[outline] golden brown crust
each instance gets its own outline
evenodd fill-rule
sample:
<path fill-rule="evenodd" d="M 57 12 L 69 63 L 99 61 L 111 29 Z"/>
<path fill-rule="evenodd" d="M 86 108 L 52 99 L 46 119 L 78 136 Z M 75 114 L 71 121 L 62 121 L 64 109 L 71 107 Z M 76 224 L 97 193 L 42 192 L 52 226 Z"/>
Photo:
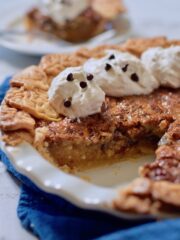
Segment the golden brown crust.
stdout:
<path fill-rule="evenodd" d="M 10 106 L 27 112 L 36 118 L 44 119 L 45 120 L 54 121 L 58 120 L 59 117 L 55 110 L 52 108 L 48 101 L 47 92 L 40 89 L 36 89 L 30 90 L 23 88 L 25 87 L 16 88 L 14 87 L 9 90 L 6 95 L 5 102 Z"/>
<path fill-rule="evenodd" d="M 12 80 L 11 81 L 11 86 L 14 87 L 22 87 L 22 86 L 27 89 L 31 89 L 38 88 L 47 91 L 49 86 L 48 81 L 48 79 L 45 72 L 38 66 L 31 66 L 25 69 L 21 72 L 14 76 Z"/>
<path fill-rule="evenodd" d="M 176 40 L 169 41 L 166 37 L 154 37 L 156 38 L 146 39 L 142 38 L 136 39 L 129 39 L 126 43 L 122 45 L 122 47 L 124 50 L 129 52 L 137 56 L 140 56 L 143 52 L 149 48 L 154 47 L 161 47 L 165 48 L 174 45 L 180 45 L 180 41 Z"/>
<path fill-rule="evenodd" d="M 10 108 L 12 107 L 7 106 L 5 102 L 4 101 L 1 105 L 0 124 L 0 128 L 4 131 L 13 131 L 21 129 L 24 129 L 28 131 L 33 132 L 35 127 L 35 121 L 27 112 L 23 111 L 19 111 L 15 108 Z"/>
<path fill-rule="evenodd" d="M 140 168 L 140 175 L 144 177 L 147 177 L 154 180 L 166 180 L 172 182 L 180 183 L 180 130 L 180 121 L 178 120 L 177 120 L 171 124 L 168 130 L 160 140 L 158 149 L 156 151 L 156 159 L 155 161 Z M 180 104 L 177 105 L 180 106 Z"/>
<path fill-rule="evenodd" d="M 12 146 L 16 146 L 20 144 L 24 141 L 29 142 L 27 143 L 33 144 L 34 135 L 29 132 L 21 130 L 17 130 L 19 131 L 12 131 L 4 132 L 1 139 L 7 144 Z"/>
<path fill-rule="evenodd" d="M 120 191 L 119 192 L 117 197 L 113 203 L 114 208 L 123 211 L 133 212 L 137 213 L 148 214 L 154 214 L 171 211 L 174 209 L 176 211 L 180 211 L 180 184 L 176 184 L 165 181 L 153 181 L 147 178 L 141 178 L 134 180 L 132 184 Z"/>
<path fill-rule="evenodd" d="M 40 66 L 47 75 L 50 78 L 55 76 L 65 69 L 65 68 L 70 67 L 80 66 L 85 60 L 81 57 L 77 57 L 73 55 L 72 56 L 67 54 L 53 54 L 45 56 L 41 59 Z"/>

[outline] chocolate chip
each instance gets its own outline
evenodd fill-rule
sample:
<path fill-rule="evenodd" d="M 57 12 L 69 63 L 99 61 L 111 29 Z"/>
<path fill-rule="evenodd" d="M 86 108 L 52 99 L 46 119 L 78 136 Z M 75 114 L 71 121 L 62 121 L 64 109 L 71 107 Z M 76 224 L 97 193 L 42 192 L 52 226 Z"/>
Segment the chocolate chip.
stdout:
<path fill-rule="evenodd" d="M 109 56 L 109 60 L 115 59 L 115 55 L 113 54 Z"/>
<path fill-rule="evenodd" d="M 128 68 L 129 64 L 126 64 L 122 69 L 123 72 L 126 72 Z"/>
<path fill-rule="evenodd" d="M 67 108 L 71 107 L 71 101 L 72 100 L 66 99 L 64 101 L 64 106 Z"/>
<path fill-rule="evenodd" d="M 71 74 L 70 72 L 67 76 L 67 81 L 73 81 L 74 79 L 72 72 Z"/>
<path fill-rule="evenodd" d="M 70 19 L 65 19 L 66 24 L 68 24 L 72 21 Z"/>
<path fill-rule="evenodd" d="M 110 65 L 111 64 L 106 63 L 105 70 L 108 71 L 113 67 Z"/>
<path fill-rule="evenodd" d="M 135 82 L 138 82 L 139 80 L 139 78 L 137 74 L 135 73 L 134 72 L 131 76 L 131 80 Z"/>
<path fill-rule="evenodd" d="M 70 1 L 68 0 L 61 0 L 61 3 L 67 5 L 71 5 Z"/>
<path fill-rule="evenodd" d="M 87 77 L 88 82 L 89 81 L 93 80 L 94 76 L 92 74 L 88 74 Z"/>
<path fill-rule="evenodd" d="M 81 82 L 80 83 L 80 87 L 84 89 L 85 88 L 87 87 L 87 83 L 83 81 Z"/>

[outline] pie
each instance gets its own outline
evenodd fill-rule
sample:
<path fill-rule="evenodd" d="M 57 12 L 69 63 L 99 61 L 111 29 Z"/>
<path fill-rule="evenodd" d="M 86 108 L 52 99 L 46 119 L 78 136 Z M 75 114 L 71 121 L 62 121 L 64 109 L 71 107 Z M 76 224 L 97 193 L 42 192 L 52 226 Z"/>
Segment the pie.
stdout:
<path fill-rule="evenodd" d="M 77 120 L 59 115 L 50 104 L 48 100 L 47 91 L 53 78 L 60 72 L 68 67 L 81 65 L 91 57 L 99 58 L 105 55 L 105 50 L 110 49 L 114 49 L 131 53 L 139 57 L 146 50 L 151 47 L 160 46 L 164 48 L 174 45 L 180 45 L 180 41 L 176 40 L 167 40 L 164 36 L 150 39 L 132 39 L 121 45 L 105 46 L 101 46 L 90 50 L 85 48 L 81 49 L 74 53 L 70 54 L 54 54 L 43 57 L 39 65 L 29 67 L 18 74 L 11 79 L 11 86 L 6 95 L 1 105 L 0 123 L 0 127 L 3 133 L 3 141 L 10 145 L 15 145 L 20 144 L 23 140 L 27 141 L 31 144 L 47 159 L 60 167 L 67 167 L 71 170 L 91 167 L 101 162 L 105 163 L 113 160 L 120 160 L 122 155 L 130 151 L 143 142 L 148 141 L 149 146 L 156 144 L 156 161 L 141 167 L 139 173 L 140 177 L 122 191 L 119 191 L 119 194 L 113 203 L 113 207 L 119 210 L 124 211 L 142 213 L 152 213 L 172 210 L 176 212 L 180 210 L 180 89 L 160 88 L 148 95 L 123 97 L 119 98 L 107 97 L 100 113 Z"/>
<path fill-rule="evenodd" d="M 73 20 L 69 20 L 62 24 L 57 23 L 52 17 L 47 15 L 41 9 L 41 7 L 37 7 L 30 10 L 26 15 L 24 20 L 26 28 L 30 31 L 35 29 L 40 30 L 46 33 L 49 33 L 59 38 L 72 42 L 82 42 L 87 40 L 95 36 L 109 28 L 113 20 L 117 18 L 119 14 L 124 13 L 125 9 L 123 2 L 119 0 L 90 0 L 90 6 Z"/>

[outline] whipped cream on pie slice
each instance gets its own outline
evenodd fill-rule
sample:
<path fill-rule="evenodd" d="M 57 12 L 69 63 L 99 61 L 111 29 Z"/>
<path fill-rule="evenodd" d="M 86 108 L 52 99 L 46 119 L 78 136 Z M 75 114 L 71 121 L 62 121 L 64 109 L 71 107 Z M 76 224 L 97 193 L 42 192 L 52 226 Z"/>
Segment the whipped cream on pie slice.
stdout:
<path fill-rule="evenodd" d="M 165 49 L 160 47 L 152 48 L 151 48 L 143 53 L 141 59 L 145 66 L 150 70 L 152 74 L 156 79 L 159 83 L 159 85 L 169 87 L 175 88 L 179 88 L 180 86 L 180 46 L 173 46 Z"/>
<path fill-rule="evenodd" d="M 90 1 L 88 0 L 41 0 L 41 1 L 43 5 L 43 9 L 44 13 L 52 18 L 55 22 L 59 24 L 63 24 L 67 22 L 66 21 L 75 19 L 78 16 L 90 6 Z"/>
<path fill-rule="evenodd" d="M 49 100 L 51 104 L 58 113 L 67 116 L 71 118 L 85 117 L 96 113 L 101 112 L 102 105 L 105 100 L 105 94 L 101 88 L 93 81 L 93 76 L 89 74 L 87 76 L 82 67 L 72 67 L 66 69 L 59 74 L 52 82 L 51 86 L 48 92 Z"/>
<path fill-rule="evenodd" d="M 100 59 L 91 59 L 87 61 L 84 65 L 84 72 L 90 73 L 94 75 L 94 81 L 102 88 L 106 95 L 114 97 L 118 97 L 130 95 L 135 95 L 148 94 L 150 93 L 159 86 L 156 80 L 140 60 L 136 57 L 131 54 L 117 51 L 113 50 L 108 50 L 106 56 Z"/>

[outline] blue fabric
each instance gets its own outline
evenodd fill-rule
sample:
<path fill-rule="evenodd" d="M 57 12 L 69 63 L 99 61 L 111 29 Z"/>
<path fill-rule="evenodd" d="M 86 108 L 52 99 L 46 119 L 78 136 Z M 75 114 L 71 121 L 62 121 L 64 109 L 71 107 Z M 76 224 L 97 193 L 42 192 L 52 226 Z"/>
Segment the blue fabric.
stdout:
<path fill-rule="evenodd" d="M 0 155 L 1 159 L 5 164 L 10 172 L 18 179 L 21 184 L 21 193 L 17 212 L 23 226 L 29 231 L 33 233 L 43 240 L 60 240 L 58 239 L 67 240 L 91 239 L 112 240 L 154 240 L 158 239 L 169 240 L 180 240 L 180 219 L 163 221 L 157 222 L 153 219 L 148 221 L 129 221 L 121 219 L 102 213 L 80 209 L 69 203 L 63 199 L 53 195 L 45 193 L 39 189 L 28 179 L 20 174 L 15 170 L 6 156 L 1 150 Z M 6 91 L 9 87 L 9 77 L 0 88 L 0 100 L 2 100 Z"/>

